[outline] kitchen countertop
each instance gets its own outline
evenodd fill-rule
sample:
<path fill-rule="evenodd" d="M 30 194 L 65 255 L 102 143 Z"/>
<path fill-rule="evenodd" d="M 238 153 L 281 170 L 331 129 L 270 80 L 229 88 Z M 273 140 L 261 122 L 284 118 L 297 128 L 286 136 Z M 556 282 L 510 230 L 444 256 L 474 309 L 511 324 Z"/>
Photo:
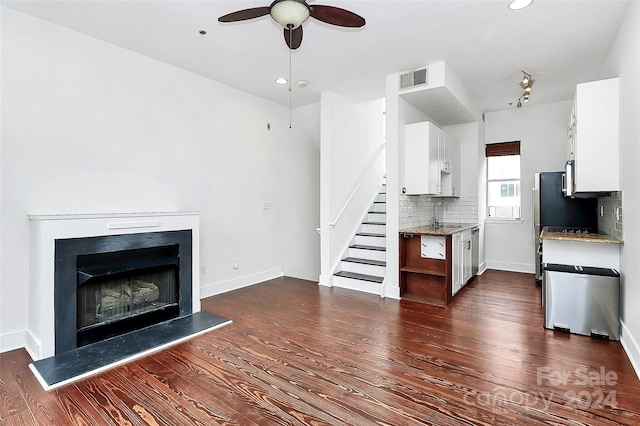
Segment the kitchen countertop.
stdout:
<path fill-rule="evenodd" d="M 623 244 L 623 240 L 613 236 L 605 234 L 578 234 L 572 233 L 552 232 L 548 232 L 548 227 L 544 227 L 540 235 L 540 240 L 555 240 L 566 241 L 589 242 L 601 243 L 616 244 Z"/>
<path fill-rule="evenodd" d="M 406 228 L 400 229 L 399 233 L 403 234 L 424 235 L 446 236 L 469 229 L 473 228 L 480 225 L 473 223 L 459 223 L 455 224 L 451 223 L 444 223 L 441 227 L 435 228 L 429 225 L 410 228 Z"/>

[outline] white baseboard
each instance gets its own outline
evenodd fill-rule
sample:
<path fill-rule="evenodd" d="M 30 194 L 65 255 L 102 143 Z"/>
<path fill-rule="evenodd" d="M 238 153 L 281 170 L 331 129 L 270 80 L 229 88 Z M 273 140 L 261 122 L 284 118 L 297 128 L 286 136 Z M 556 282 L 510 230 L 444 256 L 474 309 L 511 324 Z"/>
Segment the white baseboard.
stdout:
<path fill-rule="evenodd" d="M 0 353 L 2 353 L 23 348 L 27 351 L 32 360 L 36 360 L 40 358 L 41 346 L 40 342 L 37 340 L 29 330 L 23 330 L 15 332 L 9 333 L 0 336 Z"/>
<path fill-rule="evenodd" d="M 514 272 L 527 273 L 534 274 L 535 272 L 534 265 L 530 264 L 520 263 L 507 262 L 491 261 L 487 261 L 485 269 L 491 269 L 507 271 Z"/>
<path fill-rule="evenodd" d="M 621 321 L 621 327 L 622 331 L 620 341 L 624 349 L 627 354 L 634 369 L 639 379 L 640 379 L 640 346 L 635 338 L 627 327 L 623 321 Z"/>
<path fill-rule="evenodd" d="M 204 286 L 200 288 L 200 295 L 201 299 L 235 290 L 262 282 L 281 277 L 283 276 L 283 270 L 281 267 L 266 271 L 265 271 L 250 275 L 237 278 L 230 280 Z"/>
<path fill-rule="evenodd" d="M 487 262 L 485 261 L 479 265 L 477 275 L 481 275 L 488 269 L 487 266 Z"/>
<path fill-rule="evenodd" d="M 5 334 L 0 336 L 0 353 L 6 352 L 17 349 L 26 347 L 27 339 L 27 330 L 23 330 Z"/>
<path fill-rule="evenodd" d="M 383 297 L 388 298 L 396 299 L 399 300 L 401 299 L 400 294 L 400 288 L 396 286 L 385 286 L 384 288 L 384 292 Z"/>
<path fill-rule="evenodd" d="M 319 278 L 319 285 L 327 287 L 333 287 L 332 276 L 320 275 Z"/>

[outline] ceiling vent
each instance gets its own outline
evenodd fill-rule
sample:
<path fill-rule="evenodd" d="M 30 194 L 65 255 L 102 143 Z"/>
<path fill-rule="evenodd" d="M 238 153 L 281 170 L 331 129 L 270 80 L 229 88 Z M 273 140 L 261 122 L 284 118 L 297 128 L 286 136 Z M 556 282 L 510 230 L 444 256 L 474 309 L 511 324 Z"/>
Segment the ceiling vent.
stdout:
<path fill-rule="evenodd" d="M 416 70 L 411 72 L 400 75 L 400 89 L 404 89 L 421 85 L 428 84 L 428 75 L 427 68 L 422 69 Z"/>

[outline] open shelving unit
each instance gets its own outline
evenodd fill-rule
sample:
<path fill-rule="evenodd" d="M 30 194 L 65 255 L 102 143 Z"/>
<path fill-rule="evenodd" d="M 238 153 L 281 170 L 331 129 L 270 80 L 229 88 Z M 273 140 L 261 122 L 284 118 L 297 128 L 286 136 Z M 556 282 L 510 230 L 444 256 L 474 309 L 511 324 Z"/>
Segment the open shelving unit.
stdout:
<path fill-rule="evenodd" d="M 447 306 L 451 298 L 451 236 L 446 236 L 446 254 L 445 259 L 421 258 L 421 240 L 420 235 L 410 234 L 399 234 L 400 259 L 399 278 L 401 298 L 437 306 Z"/>

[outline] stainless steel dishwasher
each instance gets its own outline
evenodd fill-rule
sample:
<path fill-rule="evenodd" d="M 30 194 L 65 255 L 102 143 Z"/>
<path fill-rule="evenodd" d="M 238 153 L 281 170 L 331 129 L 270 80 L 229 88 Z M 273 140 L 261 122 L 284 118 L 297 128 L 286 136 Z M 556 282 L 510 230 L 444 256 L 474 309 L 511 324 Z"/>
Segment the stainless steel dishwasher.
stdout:
<path fill-rule="evenodd" d="M 475 227 L 471 229 L 472 239 L 472 278 L 476 276 L 478 272 L 479 268 L 479 227 Z"/>
<path fill-rule="evenodd" d="M 612 269 L 552 264 L 543 264 L 543 286 L 544 328 L 560 330 L 590 336 L 607 338 L 611 340 L 619 340 L 620 334 L 620 322 L 619 309 L 620 305 L 619 290 L 620 277 L 618 271 Z"/>

